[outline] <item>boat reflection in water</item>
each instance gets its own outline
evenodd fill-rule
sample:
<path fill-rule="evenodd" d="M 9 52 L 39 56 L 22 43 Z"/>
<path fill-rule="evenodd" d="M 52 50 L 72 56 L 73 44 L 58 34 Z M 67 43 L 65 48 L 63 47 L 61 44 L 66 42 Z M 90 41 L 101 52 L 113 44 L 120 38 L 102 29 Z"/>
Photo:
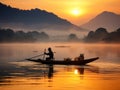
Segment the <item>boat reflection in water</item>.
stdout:
<path fill-rule="evenodd" d="M 71 73 L 82 75 L 82 77 L 85 73 L 85 71 L 90 71 L 94 72 L 95 68 L 94 70 L 95 67 L 91 66 L 73 66 L 75 65 L 71 66 L 72 65 L 68 66 L 62 65 L 63 66 L 55 65 L 56 66 L 52 65 L 44 65 L 40 64 L 28 65 L 29 66 L 24 65 L 23 67 L 22 63 L 20 66 L 14 65 L 9 64 L 8 66 L 7 64 L 6 68 L 3 64 L 3 67 L 1 64 L 0 69 L 0 85 L 8 85 L 15 84 L 16 81 L 18 83 L 19 80 L 19 84 L 24 84 L 24 79 L 26 83 L 27 82 L 29 84 L 31 83 L 29 83 L 30 81 L 28 80 L 32 80 L 36 79 L 41 80 L 46 78 L 47 79 L 56 79 L 56 77 L 64 78 L 64 76 L 68 76 L 68 78 L 70 73 L 73 74 Z M 20 83 L 20 81 L 23 82 L 23 83 Z M 35 83 L 40 83 L 38 82 L 37 82 Z M 87 72 L 86 73 L 87 75 Z"/>
<path fill-rule="evenodd" d="M 99 73 L 99 68 L 97 66 L 92 66 L 92 65 L 72 66 L 71 68 L 70 66 L 66 66 L 66 67 L 64 67 L 65 69 L 61 71 L 58 71 L 56 72 L 54 71 L 54 68 L 56 68 L 56 66 L 53 65 L 47 65 L 48 66 L 48 72 L 47 72 L 47 75 L 50 80 L 52 77 L 54 77 L 54 73 L 57 74 L 57 72 L 59 72 L 59 73 L 61 72 L 62 73 L 62 72 L 69 72 L 80 75 L 81 78 L 81 76 L 84 77 L 84 74 L 87 74 L 87 72 L 91 72 L 91 73 Z M 86 73 L 85 73 L 86 72 Z"/>

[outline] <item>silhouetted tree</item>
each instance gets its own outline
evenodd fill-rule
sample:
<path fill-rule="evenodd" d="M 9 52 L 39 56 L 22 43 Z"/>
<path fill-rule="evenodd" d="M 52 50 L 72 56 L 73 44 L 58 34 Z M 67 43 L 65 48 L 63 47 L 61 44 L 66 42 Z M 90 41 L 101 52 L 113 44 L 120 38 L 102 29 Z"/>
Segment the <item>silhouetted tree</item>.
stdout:
<path fill-rule="evenodd" d="M 46 33 L 42 32 L 40 33 L 36 31 L 28 32 L 26 33 L 22 31 L 19 31 L 15 32 L 11 29 L 0 29 L 0 42 L 27 42 L 40 41 L 44 41 L 49 39 L 49 37 Z"/>
<path fill-rule="evenodd" d="M 120 28 L 115 31 L 108 34 L 107 37 L 104 38 L 104 41 L 107 42 L 120 42 Z"/>
<path fill-rule="evenodd" d="M 91 31 L 89 32 L 87 36 L 86 36 L 84 40 L 88 42 L 98 42 L 103 40 L 108 34 L 107 30 L 104 28 L 98 28 L 95 32 Z"/>
<path fill-rule="evenodd" d="M 15 35 L 14 31 L 10 29 L 0 29 L 0 41 L 5 41 L 9 42 L 12 41 Z"/>
<path fill-rule="evenodd" d="M 77 38 L 76 34 L 70 34 L 68 37 L 68 41 L 78 41 L 78 36 Z"/>

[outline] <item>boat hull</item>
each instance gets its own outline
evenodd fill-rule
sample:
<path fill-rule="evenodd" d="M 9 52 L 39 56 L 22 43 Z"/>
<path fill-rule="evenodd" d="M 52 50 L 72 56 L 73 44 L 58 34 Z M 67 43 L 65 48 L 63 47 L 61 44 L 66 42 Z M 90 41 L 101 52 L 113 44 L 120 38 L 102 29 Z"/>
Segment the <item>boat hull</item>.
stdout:
<path fill-rule="evenodd" d="M 26 60 L 37 62 L 39 62 L 43 64 L 50 64 L 63 65 L 86 65 L 86 64 L 94 61 L 100 58 L 98 57 L 94 58 L 92 58 L 79 61 L 70 61 L 56 60 L 48 60 L 34 59 L 28 59 Z"/>

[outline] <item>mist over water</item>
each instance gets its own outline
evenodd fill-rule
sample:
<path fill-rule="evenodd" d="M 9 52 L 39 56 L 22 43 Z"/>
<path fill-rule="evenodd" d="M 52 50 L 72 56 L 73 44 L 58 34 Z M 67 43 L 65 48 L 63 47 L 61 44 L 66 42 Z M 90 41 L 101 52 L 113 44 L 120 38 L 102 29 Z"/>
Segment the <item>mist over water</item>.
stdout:
<path fill-rule="evenodd" d="M 101 89 L 108 90 L 118 90 L 120 87 L 118 84 L 120 81 L 120 45 L 118 44 L 95 44 L 75 43 L 65 43 L 61 42 L 57 43 L 50 42 L 48 43 L 8 43 L 0 44 L 0 89 L 3 90 L 19 90 L 23 89 L 36 90 L 42 89 L 47 90 L 71 90 L 75 89 L 90 90 L 103 90 Z M 68 58 L 68 57 L 73 59 L 78 56 L 79 56 L 80 53 L 84 54 L 85 58 L 89 58 L 98 57 L 100 58 L 98 60 L 88 64 L 89 65 L 81 66 L 77 66 L 71 65 L 73 66 L 60 65 L 56 65 L 52 66 L 44 65 L 40 63 L 31 62 L 24 59 L 28 58 L 41 54 L 43 54 L 45 48 L 47 50 L 48 46 L 49 48 L 50 46 L 55 53 L 55 60 L 63 60 L 64 58 Z M 37 58 L 43 58 L 43 56 L 39 57 Z M 110 85 L 115 85 L 113 86 Z"/>
<path fill-rule="evenodd" d="M 0 44 L 0 51 L 1 49 L 0 56 L 1 62 L 3 61 L 7 62 L 9 61 L 11 62 L 24 59 L 27 58 L 40 54 L 43 54 L 44 53 L 44 49 L 48 49 L 46 48 L 51 47 L 55 53 L 55 57 L 56 61 L 58 59 L 64 60 L 63 59 L 67 57 L 74 58 L 78 56 L 80 55 L 78 54 L 84 54 L 85 56 L 85 58 L 98 57 L 100 57 L 100 61 L 99 59 L 98 62 L 109 62 L 118 63 L 120 58 L 120 53 L 119 55 L 120 51 L 120 45 L 118 44 L 95 44 L 79 43 L 74 43 L 60 42 L 62 43 L 58 42 L 58 43 L 53 42 L 49 42 L 47 43 L 8 43 Z M 39 57 L 37 58 L 41 58 L 43 57 Z"/>

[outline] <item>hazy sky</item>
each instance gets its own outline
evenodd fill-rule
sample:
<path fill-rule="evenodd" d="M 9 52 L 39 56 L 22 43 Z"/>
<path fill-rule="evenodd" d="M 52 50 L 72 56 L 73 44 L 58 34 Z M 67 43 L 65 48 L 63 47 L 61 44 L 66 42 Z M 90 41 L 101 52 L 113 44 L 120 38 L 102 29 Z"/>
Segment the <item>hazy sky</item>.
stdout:
<path fill-rule="evenodd" d="M 75 24 L 79 25 L 84 23 L 88 21 L 94 17 L 98 14 L 104 11 L 110 11 L 115 13 L 120 14 L 120 0 L 0 0 L 0 2 L 4 3 L 5 4 L 10 5 L 10 6 L 22 9 L 28 9 L 37 8 L 48 11 L 48 12 L 52 12 L 59 16 L 60 17 L 61 17 L 70 21 Z"/>

